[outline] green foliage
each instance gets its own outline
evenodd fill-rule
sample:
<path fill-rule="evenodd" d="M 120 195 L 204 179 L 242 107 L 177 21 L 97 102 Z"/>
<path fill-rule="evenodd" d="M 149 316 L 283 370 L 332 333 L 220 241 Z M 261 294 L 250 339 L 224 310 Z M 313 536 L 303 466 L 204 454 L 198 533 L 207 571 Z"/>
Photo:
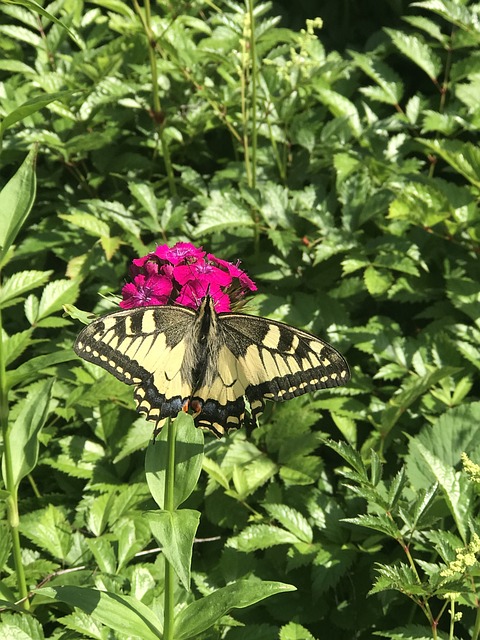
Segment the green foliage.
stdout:
<path fill-rule="evenodd" d="M 162 637 L 164 554 L 177 568 L 175 599 L 178 637 L 241 639 L 478 638 L 478 495 L 475 465 L 479 460 L 480 285 L 478 281 L 480 160 L 477 144 L 480 111 L 478 5 L 468 0 L 374 3 L 322 3 L 324 23 L 298 24 L 298 6 L 286 6 L 282 24 L 270 4 L 193 2 L 145 6 L 114 0 L 86 4 L 76 0 L 38 4 L 30 0 L 1 3 L 0 34 L 0 211 L 0 420 L 2 428 L 2 519 L 0 531 L 0 637 L 59 638 Z M 300 398 L 268 409 L 261 428 L 247 435 L 243 430 L 222 441 L 206 440 L 203 462 L 199 441 L 181 442 L 173 513 L 164 504 L 164 433 L 146 450 L 153 428 L 132 411 L 132 391 L 96 367 L 77 361 L 71 350 L 82 312 L 61 315 L 74 304 L 98 314 L 113 309 L 131 260 L 159 243 L 190 239 L 228 260 L 239 259 L 260 288 L 249 309 L 324 335 L 347 356 L 353 375 L 349 387 Z M 286 591 L 282 581 L 297 587 L 247 609 L 267 593 Z"/>

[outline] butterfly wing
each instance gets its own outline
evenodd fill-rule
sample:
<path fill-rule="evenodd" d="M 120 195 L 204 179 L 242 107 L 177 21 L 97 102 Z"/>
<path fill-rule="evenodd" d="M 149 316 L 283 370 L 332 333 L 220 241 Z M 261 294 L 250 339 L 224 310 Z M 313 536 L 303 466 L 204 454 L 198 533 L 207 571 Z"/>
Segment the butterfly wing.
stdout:
<path fill-rule="evenodd" d="M 123 382 L 135 386 L 134 395 L 138 411 L 151 420 L 157 421 L 169 416 L 176 416 L 192 393 L 192 373 L 193 367 L 187 339 L 192 330 L 196 315 L 194 311 L 182 307 L 166 306 L 143 307 L 112 313 L 96 320 L 82 330 L 74 345 L 75 352 L 84 359 L 102 367 Z"/>
<path fill-rule="evenodd" d="M 219 323 L 223 333 L 226 353 L 223 362 L 232 379 L 236 377 L 236 383 L 231 384 L 232 396 L 236 396 L 234 402 L 238 402 L 240 392 L 248 398 L 251 407 L 254 424 L 257 416 L 263 412 L 265 400 L 282 401 L 319 389 L 330 388 L 346 384 L 350 377 L 349 367 L 344 357 L 329 344 L 313 335 L 280 322 L 243 314 L 219 314 Z M 218 366 L 222 376 L 222 360 Z"/>

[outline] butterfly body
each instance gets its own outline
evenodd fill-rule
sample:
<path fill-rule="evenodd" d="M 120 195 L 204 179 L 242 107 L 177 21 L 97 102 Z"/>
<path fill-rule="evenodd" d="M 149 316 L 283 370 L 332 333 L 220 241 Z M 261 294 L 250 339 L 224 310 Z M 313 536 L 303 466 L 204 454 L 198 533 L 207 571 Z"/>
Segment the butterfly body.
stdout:
<path fill-rule="evenodd" d="M 138 411 L 154 421 L 176 416 L 180 410 L 194 410 L 196 426 L 209 429 L 219 436 L 229 430 L 241 426 L 245 419 L 245 396 L 249 402 L 254 425 L 267 400 L 283 401 L 313 390 L 345 385 L 350 376 L 347 362 L 333 347 L 313 335 L 279 322 L 239 313 L 216 313 L 213 300 L 207 295 L 197 311 L 179 306 L 163 306 L 141 307 L 113 313 L 96 320 L 82 330 L 74 346 L 76 353 L 85 359 L 101 366 L 122 381 L 135 386 L 134 395 Z"/>

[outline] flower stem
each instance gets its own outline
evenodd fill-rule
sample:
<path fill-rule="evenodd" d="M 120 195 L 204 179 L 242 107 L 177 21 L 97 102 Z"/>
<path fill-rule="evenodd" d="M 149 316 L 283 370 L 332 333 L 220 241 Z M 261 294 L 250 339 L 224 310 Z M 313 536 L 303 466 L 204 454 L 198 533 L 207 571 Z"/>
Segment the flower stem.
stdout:
<path fill-rule="evenodd" d="M 152 102 L 151 115 L 155 126 L 158 132 L 171 196 L 177 196 L 177 190 L 171 159 L 170 152 L 164 131 L 165 127 L 165 115 L 162 110 L 159 92 L 158 75 L 156 55 L 157 45 L 155 34 L 152 28 L 151 7 L 150 0 L 145 0 L 143 13 L 137 0 L 133 0 L 133 4 L 141 23 L 147 39 L 148 52 L 152 81 Z"/>
<path fill-rule="evenodd" d="M 3 334 L 2 321 L 2 316 L 0 310 L 0 424 L 3 438 L 4 448 L 4 453 L 3 458 L 5 474 L 5 485 L 9 495 L 7 500 L 8 520 L 12 540 L 13 550 L 13 555 L 19 595 L 20 599 L 23 600 L 23 607 L 28 610 L 30 608 L 24 570 L 21 555 L 21 546 L 18 528 L 19 524 L 18 495 L 18 488 L 15 484 L 13 476 L 11 442 L 9 430 L 9 418 L 8 387 L 6 379 L 6 364 L 2 338 Z"/>
<path fill-rule="evenodd" d="M 175 420 L 168 418 L 166 427 L 167 431 L 167 456 L 166 469 L 165 488 L 164 509 L 171 512 L 174 512 L 174 501 L 175 461 L 176 427 Z M 165 557 L 164 603 L 164 640 L 173 640 L 174 624 L 174 575 L 173 568 Z"/>

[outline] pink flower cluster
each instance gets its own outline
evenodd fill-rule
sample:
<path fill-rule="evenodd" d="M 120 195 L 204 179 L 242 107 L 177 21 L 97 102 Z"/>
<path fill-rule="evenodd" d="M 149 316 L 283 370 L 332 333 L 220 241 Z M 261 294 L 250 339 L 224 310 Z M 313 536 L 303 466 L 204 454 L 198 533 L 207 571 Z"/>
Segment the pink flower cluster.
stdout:
<path fill-rule="evenodd" d="M 238 304 L 250 290 L 254 292 L 257 288 L 253 281 L 235 264 L 220 259 L 188 243 L 179 242 L 172 247 L 161 245 L 144 257 L 133 260 L 130 270 L 132 281 L 122 288 L 122 300 L 119 305 L 125 309 L 143 306 L 175 304 L 197 309 L 207 295 L 213 299 L 217 313 L 231 311 L 232 305 Z"/>

